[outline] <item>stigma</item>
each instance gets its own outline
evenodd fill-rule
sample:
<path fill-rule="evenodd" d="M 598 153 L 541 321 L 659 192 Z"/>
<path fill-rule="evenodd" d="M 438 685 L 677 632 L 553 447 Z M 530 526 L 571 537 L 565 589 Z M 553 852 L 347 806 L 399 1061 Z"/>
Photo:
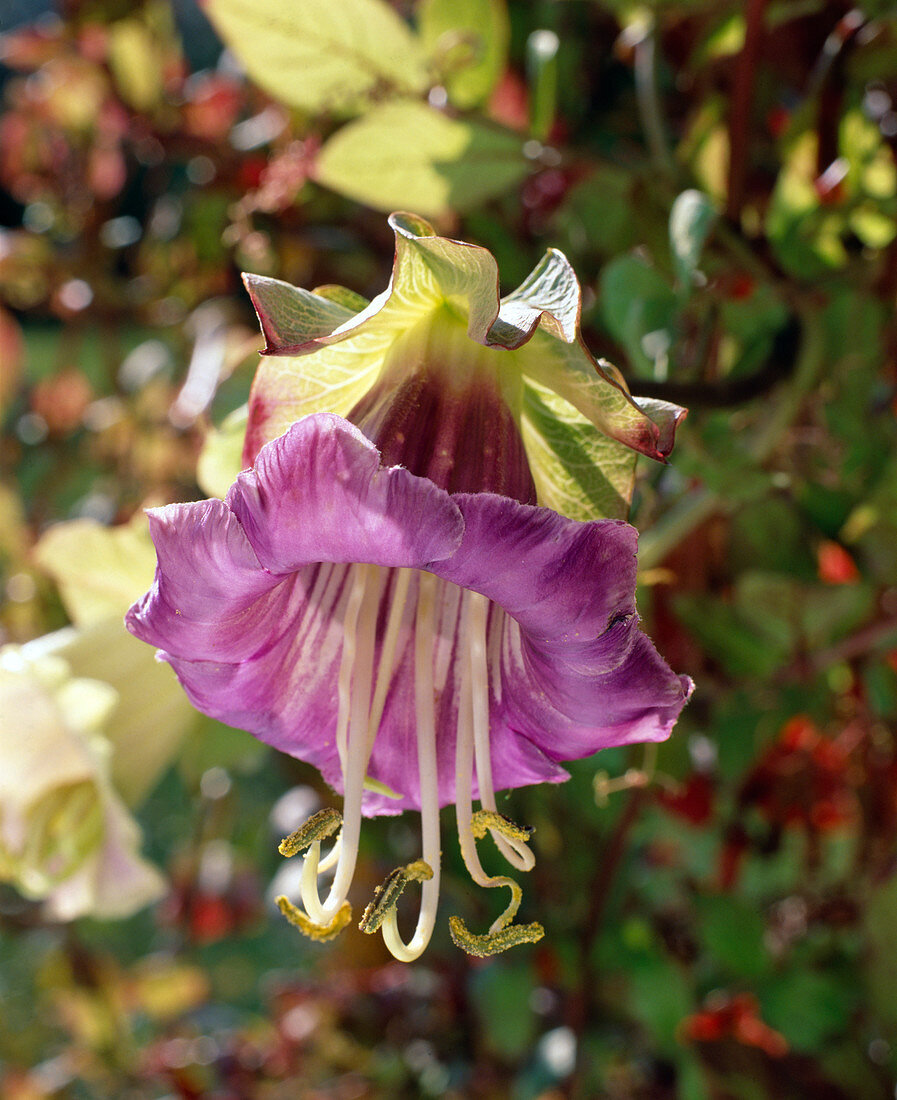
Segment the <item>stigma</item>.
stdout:
<path fill-rule="evenodd" d="M 359 926 L 366 934 L 381 934 L 389 951 L 400 961 L 411 962 L 423 953 L 434 931 L 439 897 L 441 860 L 440 807 L 454 790 L 456 827 L 461 853 L 472 880 L 482 888 L 508 888 L 510 903 L 484 934 L 471 932 L 459 916 L 450 917 L 449 928 L 455 944 L 472 955 L 490 955 L 522 942 L 535 942 L 543 936 L 542 925 L 514 923 L 523 893 L 514 878 L 484 872 L 476 843 L 490 833 L 503 858 L 517 871 L 528 872 L 536 861 L 528 843 L 530 832 L 497 812 L 490 751 L 490 699 L 501 696 L 500 655 L 517 625 L 485 597 L 419 570 L 352 564 L 334 568 L 328 580 L 343 637 L 338 669 L 335 737 L 343 788 L 343 810 L 323 809 L 281 843 L 281 855 L 305 854 L 300 883 L 301 908 L 285 897 L 276 899 L 282 913 L 308 937 L 323 941 L 332 939 L 353 920 L 348 897 L 356 867 L 365 799 L 374 796 L 410 800 L 420 808 L 420 857 L 390 873 L 365 908 Z M 378 747 L 404 754 L 406 789 L 397 791 L 375 777 Z M 405 939 L 398 925 L 397 903 L 408 887 L 420 884 L 419 912 L 411 938 Z M 473 810 L 474 788 L 481 808 Z M 332 875 L 323 897 L 322 883 Z"/>

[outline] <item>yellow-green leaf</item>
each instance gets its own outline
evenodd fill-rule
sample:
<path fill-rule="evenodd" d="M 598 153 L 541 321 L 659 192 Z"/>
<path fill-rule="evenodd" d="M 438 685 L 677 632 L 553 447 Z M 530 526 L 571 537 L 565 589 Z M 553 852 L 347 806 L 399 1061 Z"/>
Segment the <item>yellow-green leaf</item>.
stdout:
<path fill-rule="evenodd" d="M 417 36 L 384 0 L 260 0 L 207 0 L 203 7 L 229 47 L 245 67 L 250 77 L 270 94 L 287 105 L 309 111 L 357 112 L 376 96 L 422 93 L 427 80 Z"/>
<path fill-rule="evenodd" d="M 315 164 L 317 182 L 355 200 L 384 211 L 408 207 L 430 217 L 469 210 L 512 188 L 526 176 L 530 168 L 522 155 L 520 140 L 509 132 L 479 123 L 453 119 L 422 103 L 408 100 L 379 106 L 336 132 L 324 145 Z"/>
<path fill-rule="evenodd" d="M 36 561 L 58 584 L 63 602 L 73 621 L 82 627 L 111 618 L 121 618 L 129 606 L 150 587 L 154 574 L 156 557 L 149 535 L 146 517 L 139 512 L 129 524 L 110 528 L 88 519 L 62 523 L 48 530 L 35 549 Z"/>
<path fill-rule="evenodd" d="M 207 494 L 223 498 L 239 473 L 243 469 L 242 454 L 248 419 L 248 405 L 244 405 L 230 413 L 218 428 L 211 428 L 206 435 L 197 463 L 196 476 L 197 482 Z"/>
<path fill-rule="evenodd" d="M 423 45 L 445 85 L 452 103 L 463 109 L 474 107 L 488 98 L 506 66 L 510 30 L 505 0 L 423 0 L 418 9 L 419 29 Z"/>

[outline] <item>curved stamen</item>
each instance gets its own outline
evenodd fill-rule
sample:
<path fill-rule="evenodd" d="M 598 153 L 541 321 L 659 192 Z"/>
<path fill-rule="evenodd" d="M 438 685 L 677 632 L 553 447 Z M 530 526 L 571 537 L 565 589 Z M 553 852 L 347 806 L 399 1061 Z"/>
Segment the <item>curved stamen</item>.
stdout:
<path fill-rule="evenodd" d="M 472 828 L 473 811 L 472 802 L 473 736 L 471 684 L 465 669 L 462 673 L 459 697 L 458 727 L 456 745 L 456 773 L 455 777 L 456 819 L 462 857 L 473 880 L 480 886 L 489 887 L 499 883 L 517 885 L 511 880 L 487 875 L 479 860 Z"/>
<path fill-rule="evenodd" d="M 283 895 L 276 897 L 276 903 L 286 919 L 308 937 L 318 942 L 327 942 L 335 938 L 347 925 L 351 919 L 352 911 L 348 902 L 344 902 L 331 921 L 325 925 L 320 925 L 313 922 L 300 910 Z"/>
<path fill-rule="evenodd" d="M 359 843 L 364 782 L 369 756 L 368 733 L 377 621 L 380 599 L 386 575 L 383 570 L 367 565 L 354 566 L 354 576 L 345 615 L 343 651 L 339 676 L 339 706 L 337 742 L 342 731 L 346 743 L 340 756 L 343 767 L 344 789 L 343 823 L 334 878 L 325 901 L 321 902 L 317 886 L 320 846 L 317 841 L 308 854 L 300 885 L 302 900 L 308 915 L 315 924 L 330 925 L 346 900 L 354 872 Z"/>
<path fill-rule="evenodd" d="M 398 930 L 395 902 L 390 906 L 383 919 L 382 926 L 384 941 L 392 954 L 401 961 L 409 962 L 419 957 L 429 942 L 435 924 L 440 882 L 440 847 L 439 802 L 436 742 L 434 681 L 436 578 L 427 573 L 419 573 L 415 631 L 415 708 L 421 811 L 423 860 L 419 861 L 433 873 L 423 881 L 420 912 L 413 936 L 406 945 Z"/>
<path fill-rule="evenodd" d="M 512 924 L 496 931 L 491 931 L 482 935 L 471 933 L 461 918 L 453 915 L 449 917 L 450 932 L 454 943 L 468 954 L 480 957 L 489 957 L 521 944 L 538 942 L 544 937 L 544 929 L 538 922 L 522 925 Z"/>
<path fill-rule="evenodd" d="M 476 839 L 482 839 L 489 832 L 497 832 L 502 836 L 510 840 L 526 842 L 534 831 L 531 827 L 521 826 L 497 811 L 485 809 L 481 809 L 473 814 L 471 824 L 473 834 Z"/>
<path fill-rule="evenodd" d="M 472 681 L 474 751 L 481 806 L 486 810 L 496 812 L 496 805 L 492 775 L 489 735 L 489 684 L 487 654 L 487 632 L 488 600 L 479 593 L 467 592 L 466 596 L 468 615 L 467 640 Z M 535 864 L 535 856 L 524 838 L 490 826 L 490 831 L 495 843 L 508 862 L 519 871 L 529 872 Z"/>
<path fill-rule="evenodd" d="M 336 809 L 327 807 L 317 812 L 307 819 L 302 826 L 281 841 L 278 850 L 284 857 L 292 857 L 315 842 L 323 839 L 331 835 L 338 830 L 342 822 L 342 816 Z"/>
<path fill-rule="evenodd" d="M 342 845 L 342 834 L 339 833 L 329 853 L 319 863 L 317 867 L 317 874 L 322 874 L 328 871 L 335 866 L 338 861 Z"/>
<path fill-rule="evenodd" d="M 423 860 L 418 860 L 403 867 L 396 868 L 387 877 L 383 883 L 375 888 L 374 898 L 366 907 L 358 928 L 367 934 L 372 934 L 379 930 L 387 918 L 393 915 L 399 898 L 410 881 L 429 881 L 433 876 L 433 869 Z"/>
<path fill-rule="evenodd" d="M 519 885 L 510 878 L 503 876 L 488 876 L 483 869 L 478 856 L 472 825 L 472 776 L 474 752 L 474 718 L 475 706 L 470 656 L 462 662 L 456 747 L 456 820 L 462 856 L 471 876 L 478 885 L 489 888 L 507 886 L 511 892 L 511 899 L 506 909 L 493 923 L 486 934 L 481 936 L 470 933 L 462 919 L 452 916 L 449 921 L 451 934 L 456 945 L 473 954 L 483 956 L 496 953 L 522 942 L 537 942 L 545 933 L 538 923 L 516 926 L 511 923 L 519 907 L 522 895 Z"/>

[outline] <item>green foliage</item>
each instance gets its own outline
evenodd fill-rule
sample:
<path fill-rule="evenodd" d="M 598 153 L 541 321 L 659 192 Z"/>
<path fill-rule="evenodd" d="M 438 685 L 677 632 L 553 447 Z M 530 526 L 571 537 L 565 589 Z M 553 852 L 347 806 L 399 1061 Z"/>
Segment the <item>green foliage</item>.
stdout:
<path fill-rule="evenodd" d="M 677 196 L 671 207 L 669 225 L 670 245 L 678 281 L 684 290 L 690 291 L 705 242 L 711 230 L 715 214 L 714 206 L 707 196 L 691 188 Z"/>
<path fill-rule="evenodd" d="M 424 59 L 416 38 L 398 15 L 381 0 L 344 0 L 323 6 L 313 0 L 296 0 L 287 7 L 272 0 L 210 0 L 205 9 L 252 78 L 283 103 L 308 111 L 358 113 L 382 94 L 405 95 L 422 90 L 425 83 Z"/>
<path fill-rule="evenodd" d="M 673 342 L 676 311 L 676 296 L 666 279 L 654 268 L 638 257 L 625 255 L 617 258 L 606 265 L 601 276 L 601 300 L 602 319 L 609 332 L 623 347 L 634 370 L 644 377 L 665 377 L 667 359 Z"/>
<path fill-rule="evenodd" d="M 728 981 L 744 982 L 753 980 L 763 975 L 770 963 L 763 942 L 765 927 L 763 915 L 748 901 L 727 895 L 708 895 L 697 900 L 698 930 L 710 960 Z"/>
<path fill-rule="evenodd" d="M 422 43 L 436 71 L 444 79 L 451 103 L 462 109 L 470 109 L 486 102 L 504 72 L 507 62 L 510 28 L 504 0 L 422 0 L 417 9 L 417 16 Z"/>
<path fill-rule="evenodd" d="M 406 206 L 433 218 L 451 211 L 465 211 L 511 189 L 530 171 L 521 153 L 521 142 L 513 135 L 479 123 L 450 118 L 425 104 L 409 100 L 380 105 L 331 136 L 317 159 L 316 178 L 322 184 L 383 212 Z"/>

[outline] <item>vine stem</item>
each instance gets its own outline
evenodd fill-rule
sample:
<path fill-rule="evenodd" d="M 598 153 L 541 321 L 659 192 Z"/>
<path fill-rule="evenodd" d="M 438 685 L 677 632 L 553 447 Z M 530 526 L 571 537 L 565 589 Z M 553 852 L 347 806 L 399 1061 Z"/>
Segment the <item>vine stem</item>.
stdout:
<path fill-rule="evenodd" d="M 676 165 L 669 146 L 656 81 L 656 36 L 653 16 L 634 47 L 634 74 L 637 105 L 651 158 L 656 168 L 666 177 L 673 177 L 676 173 Z"/>
<path fill-rule="evenodd" d="M 612 832 L 596 862 L 596 869 L 589 887 L 589 906 L 578 944 L 580 980 L 568 1014 L 568 1022 L 576 1037 L 576 1066 L 565 1084 L 563 1095 L 571 1100 L 588 1097 L 586 1088 L 582 1038 L 589 1019 L 592 995 L 598 983 L 592 963 L 593 946 L 600 934 L 607 911 L 613 883 L 626 851 L 630 833 L 637 820 L 645 798 L 644 788 L 632 788 Z"/>
<path fill-rule="evenodd" d="M 825 362 L 825 335 L 822 321 L 813 307 L 801 310 L 801 344 L 796 369 L 791 382 L 778 399 L 772 411 L 747 447 L 745 461 L 763 465 L 773 454 L 787 431 L 799 413 L 805 399 L 817 383 Z M 677 501 L 651 529 L 640 535 L 639 548 L 639 567 L 642 572 L 658 567 L 673 549 L 710 517 L 720 512 L 728 512 L 737 504 L 713 489 L 701 487 L 689 492 Z"/>
<path fill-rule="evenodd" d="M 768 0 L 748 0 L 746 14 L 745 40 L 735 68 L 729 118 L 729 141 L 730 151 L 726 213 L 727 217 L 735 224 L 739 222 L 745 197 L 747 169 L 748 140 L 755 74 L 764 32 L 763 22 Z"/>

